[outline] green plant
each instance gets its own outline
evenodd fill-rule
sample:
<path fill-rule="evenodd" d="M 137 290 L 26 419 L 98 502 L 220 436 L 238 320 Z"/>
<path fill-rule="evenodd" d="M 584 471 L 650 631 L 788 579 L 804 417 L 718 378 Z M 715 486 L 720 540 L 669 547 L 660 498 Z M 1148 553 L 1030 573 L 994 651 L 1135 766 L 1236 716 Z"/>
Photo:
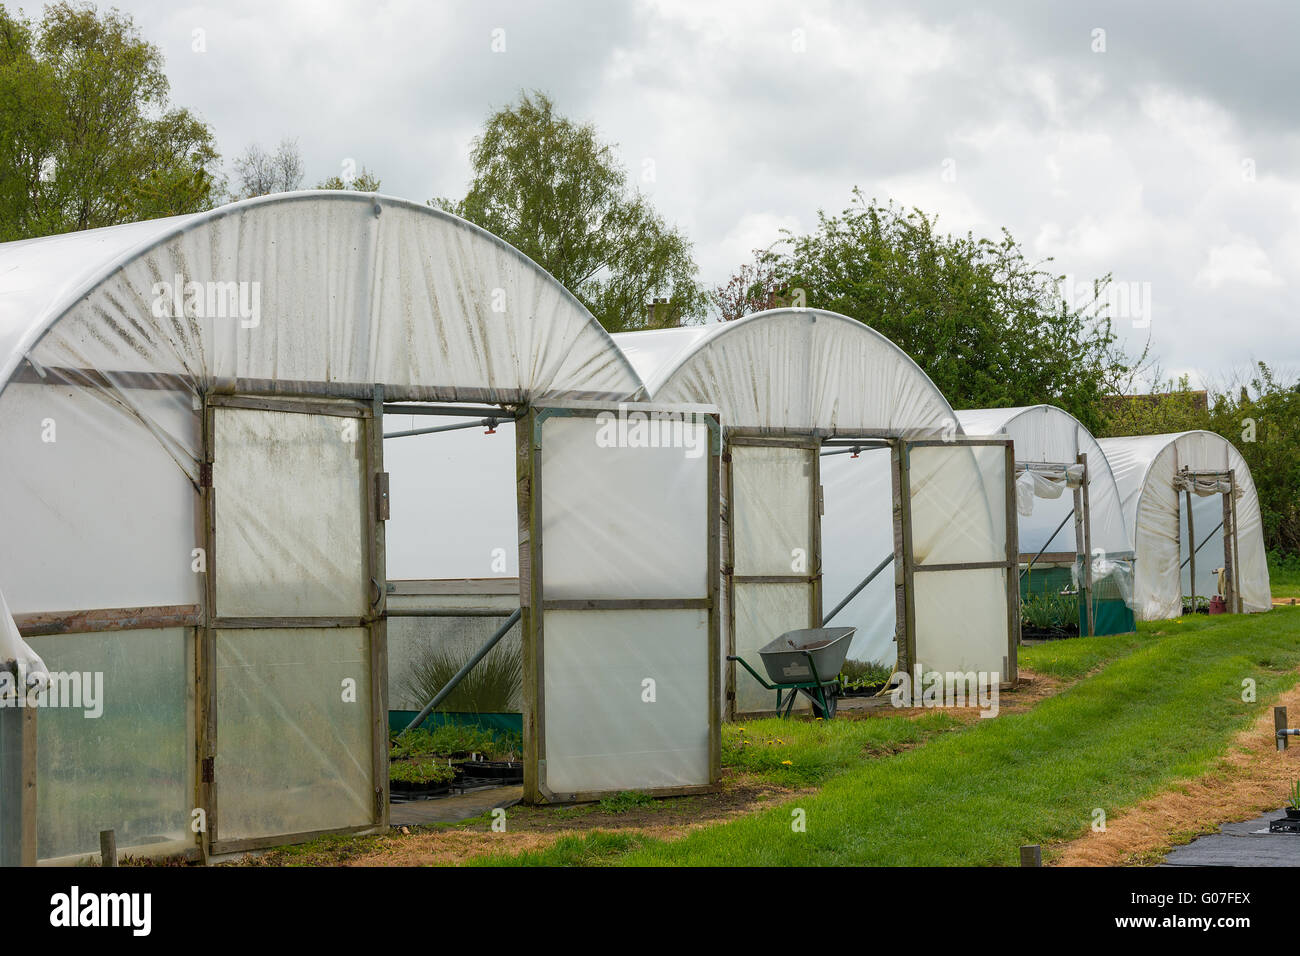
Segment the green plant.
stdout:
<path fill-rule="evenodd" d="M 1293 784 L 1289 797 L 1288 806 L 1293 809 L 1300 810 L 1300 780 L 1296 780 Z"/>
<path fill-rule="evenodd" d="M 840 671 L 839 682 L 843 688 L 852 690 L 878 688 L 884 685 L 892 675 L 893 668 L 882 663 L 871 661 L 867 662 L 851 660 L 846 660 Z"/>
<path fill-rule="evenodd" d="M 1022 621 L 1026 624 L 1039 628 L 1049 628 L 1064 629 L 1077 622 L 1078 608 L 1078 597 L 1073 594 L 1047 592 L 1038 594 L 1030 594 L 1022 602 Z"/>
<path fill-rule="evenodd" d="M 639 791 L 622 791 L 610 797 L 606 797 L 599 802 L 600 808 L 606 812 L 613 813 L 623 813 L 634 809 L 654 806 L 656 802 L 652 796 Z"/>
<path fill-rule="evenodd" d="M 506 641 L 498 645 L 476 665 L 439 705 L 438 711 L 468 713 L 502 713 L 519 711 L 523 677 L 522 650 L 518 643 Z M 435 697 L 468 660 L 470 652 L 436 647 L 425 650 L 413 663 L 403 688 L 405 695 L 415 700 L 428 701 Z"/>
<path fill-rule="evenodd" d="M 452 766 L 432 758 L 406 760 L 390 763 L 390 781 L 411 784 L 433 784 L 447 782 L 454 778 L 456 772 Z"/>

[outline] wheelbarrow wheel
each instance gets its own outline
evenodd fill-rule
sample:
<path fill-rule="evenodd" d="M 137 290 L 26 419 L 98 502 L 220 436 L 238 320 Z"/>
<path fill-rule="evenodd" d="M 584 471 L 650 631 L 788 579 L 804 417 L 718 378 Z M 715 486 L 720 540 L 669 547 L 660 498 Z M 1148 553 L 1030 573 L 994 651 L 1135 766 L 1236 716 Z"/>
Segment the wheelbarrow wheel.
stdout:
<path fill-rule="evenodd" d="M 838 684 L 833 684 L 823 689 L 827 705 L 824 711 L 819 701 L 814 700 L 812 707 L 813 716 L 825 719 L 833 719 L 837 711 L 839 688 Z"/>

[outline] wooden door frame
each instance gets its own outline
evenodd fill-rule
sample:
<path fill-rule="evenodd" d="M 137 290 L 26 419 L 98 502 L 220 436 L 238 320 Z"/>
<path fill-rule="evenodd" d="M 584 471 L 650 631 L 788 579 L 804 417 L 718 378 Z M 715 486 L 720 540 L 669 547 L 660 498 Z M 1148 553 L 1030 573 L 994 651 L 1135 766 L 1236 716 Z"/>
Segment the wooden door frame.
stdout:
<path fill-rule="evenodd" d="M 320 395 L 243 392 L 236 394 L 206 394 L 202 404 L 202 461 L 200 465 L 200 509 L 207 570 L 204 583 L 204 600 L 195 655 L 196 687 L 195 806 L 204 812 L 206 825 L 197 836 L 201 857 L 303 842 L 327 833 L 365 833 L 386 827 L 388 823 L 388 765 L 386 587 L 384 524 L 387 517 L 387 477 L 383 470 L 382 421 L 384 388 L 375 385 L 369 401 Z M 218 786 L 215 771 L 218 743 L 216 660 L 217 631 L 231 629 L 262 629 L 277 627 L 361 628 L 367 632 L 370 695 L 372 822 L 364 825 L 227 840 L 220 839 Z M 363 448 L 361 506 L 366 538 L 368 612 L 360 617 L 318 617 L 222 618 L 218 613 L 215 588 L 219 562 L 216 534 L 216 491 L 212 478 L 215 455 L 215 416 L 218 409 L 237 409 L 359 419 L 362 434 L 358 438 Z"/>

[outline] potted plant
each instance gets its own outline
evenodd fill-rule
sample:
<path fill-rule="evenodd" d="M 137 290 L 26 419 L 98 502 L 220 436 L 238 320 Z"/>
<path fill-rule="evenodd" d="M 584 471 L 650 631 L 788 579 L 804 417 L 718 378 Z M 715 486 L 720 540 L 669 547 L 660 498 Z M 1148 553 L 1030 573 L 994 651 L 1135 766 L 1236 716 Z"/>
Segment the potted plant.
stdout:
<path fill-rule="evenodd" d="M 1300 819 L 1300 780 L 1296 780 L 1293 784 L 1286 809 L 1286 814 L 1289 819 Z"/>
<path fill-rule="evenodd" d="M 390 785 L 392 790 L 410 794 L 437 794 L 447 792 L 456 773 L 454 768 L 448 764 L 436 759 L 427 757 L 395 761 L 390 764 Z"/>

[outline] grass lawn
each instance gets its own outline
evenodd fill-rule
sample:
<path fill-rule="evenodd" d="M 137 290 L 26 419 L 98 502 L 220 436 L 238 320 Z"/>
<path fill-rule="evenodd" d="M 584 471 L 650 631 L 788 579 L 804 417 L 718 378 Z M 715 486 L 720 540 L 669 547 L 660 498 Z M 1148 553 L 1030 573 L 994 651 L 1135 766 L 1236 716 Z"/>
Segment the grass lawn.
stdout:
<path fill-rule="evenodd" d="M 828 777 L 819 791 L 773 809 L 700 830 L 674 842 L 659 842 L 635 835 L 599 833 L 565 839 L 544 850 L 482 861 L 505 865 L 637 864 L 642 865 L 936 865 L 1015 864 L 1020 844 L 1058 841 L 1082 835 L 1092 822 L 1095 807 L 1111 815 L 1174 780 L 1204 772 L 1237 732 L 1277 694 L 1300 680 L 1300 609 L 1278 609 L 1261 616 L 1183 619 L 1142 625 L 1139 635 L 1079 639 L 1024 649 L 1026 667 L 1069 678 L 1106 666 L 1029 711 L 975 722 L 961 732 L 937 734 L 923 746 Z M 806 746 L 841 752 L 839 757 L 804 756 L 792 743 L 787 767 L 820 766 L 823 776 L 842 763 L 853 730 L 792 731 L 788 723 L 776 729 L 787 734 L 830 734 L 805 738 Z M 1249 677 L 1257 683 L 1257 703 L 1242 702 L 1242 681 Z M 794 831 L 795 809 L 804 812 L 805 832 Z"/>

